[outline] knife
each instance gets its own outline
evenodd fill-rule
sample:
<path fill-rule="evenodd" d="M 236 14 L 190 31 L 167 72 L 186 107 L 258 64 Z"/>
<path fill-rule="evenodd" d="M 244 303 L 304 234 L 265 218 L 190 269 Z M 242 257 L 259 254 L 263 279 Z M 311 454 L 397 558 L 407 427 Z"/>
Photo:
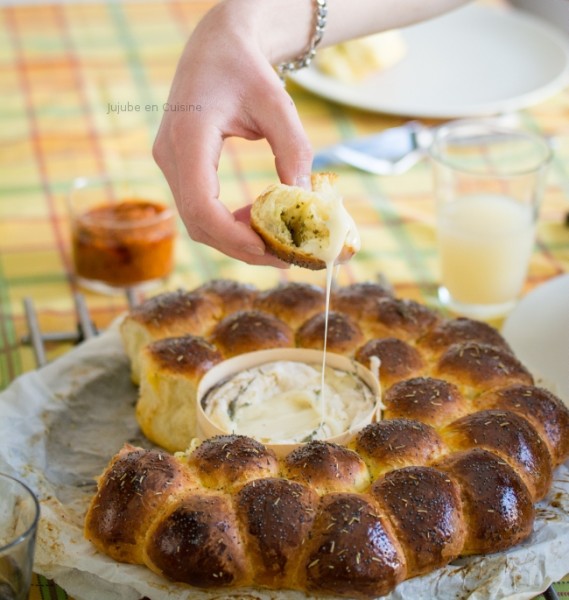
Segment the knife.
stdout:
<path fill-rule="evenodd" d="M 344 141 L 338 144 L 323 148 L 316 153 L 313 160 L 313 168 L 317 170 L 327 167 L 345 164 L 373 174 L 382 175 L 398 175 L 408 170 L 424 157 L 432 139 L 432 130 L 416 121 L 411 121 L 403 125 L 387 129 L 379 133 L 364 137 Z"/>

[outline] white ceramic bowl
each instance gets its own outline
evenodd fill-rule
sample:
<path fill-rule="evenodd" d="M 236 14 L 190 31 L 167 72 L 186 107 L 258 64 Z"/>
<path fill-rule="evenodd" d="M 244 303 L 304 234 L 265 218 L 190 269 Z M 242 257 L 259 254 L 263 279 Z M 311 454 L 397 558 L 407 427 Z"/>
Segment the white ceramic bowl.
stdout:
<path fill-rule="evenodd" d="M 289 348 L 283 349 L 264 350 L 240 355 L 222 362 L 214 367 L 201 379 L 197 393 L 197 428 L 199 437 L 205 438 L 232 433 L 240 434 L 240 431 L 228 431 L 221 428 L 218 424 L 213 422 L 204 411 L 204 404 L 210 391 L 239 373 L 263 365 L 279 361 L 298 362 L 318 366 L 322 366 L 323 352 L 318 350 Z M 381 400 L 381 392 L 379 383 L 377 378 L 371 371 L 355 361 L 341 355 L 326 352 L 326 366 L 335 370 L 344 371 L 356 375 L 370 389 L 372 397 L 375 401 L 371 410 L 355 424 L 338 435 L 327 438 L 326 441 L 342 444 L 346 443 L 361 429 L 368 424 L 380 418 Z M 279 456 L 284 456 L 297 447 L 302 443 L 272 442 L 264 443 L 266 447 L 270 448 Z"/>
<path fill-rule="evenodd" d="M 557 28 L 562 29 L 565 33 L 569 34 L 569 0 L 510 0 L 514 7 L 533 14 L 546 21 Z"/>

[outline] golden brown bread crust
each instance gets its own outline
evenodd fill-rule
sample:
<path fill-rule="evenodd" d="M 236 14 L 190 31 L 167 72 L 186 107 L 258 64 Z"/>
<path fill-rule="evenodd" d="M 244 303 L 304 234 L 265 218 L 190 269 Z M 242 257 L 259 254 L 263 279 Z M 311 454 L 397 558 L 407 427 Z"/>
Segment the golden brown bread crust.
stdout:
<path fill-rule="evenodd" d="M 553 475 L 551 459 L 547 447 L 535 429 L 523 418 L 510 411 L 496 410 L 484 410 L 463 417 L 446 426 L 440 433 L 448 448 L 456 451 L 477 448 L 483 448 L 492 452 L 511 465 L 527 486 L 533 502 L 540 500 L 545 496 L 551 484 Z"/>
<path fill-rule="evenodd" d="M 316 173 L 311 175 L 312 191 L 306 191 L 301 188 L 279 184 L 272 184 L 252 203 L 250 226 L 263 240 L 269 252 L 285 262 L 313 270 L 320 270 L 326 268 L 326 263 L 301 247 L 305 240 L 301 230 L 309 224 L 302 208 L 305 204 L 315 206 L 314 212 L 319 213 L 312 199 L 312 195 L 318 195 L 322 198 L 326 198 L 326 193 L 334 187 L 337 175 L 333 173 Z M 346 242 L 341 253 L 340 262 L 345 262 L 358 250 Z M 323 238 L 323 230 L 327 230 L 326 219 L 320 218 L 318 225 L 320 232 L 316 226 L 312 228 L 316 234 L 316 238 Z"/>
<path fill-rule="evenodd" d="M 363 333 L 355 322 L 346 315 L 330 311 L 328 315 L 328 327 L 326 345 L 326 351 L 352 356 L 356 350 L 364 341 Z M 302 324 L 297 331 L 295 340 L 298 347 L 322 350 L 324 346 L 324 337 L 326 325 L 326 316 L 324 312 L 315 315 Z"/>
<path fill-rule="evenodd" d="M 362 316 L 359 323 L 368 338 L 396 337 L 405 341 L 415 341 L 442 319 L 440 315 L 427 307 L 409 299 L 385 297 L 378 299 L 373 308 Z"/>
<path fill-rule="evenodd" d="M 449 349 L 442 354 L 433 372 L 436 376 L 454 383 L 461 389 L 490 389 L 514 383 L 533 385 L 533 377 L 520 361 L 509 352 L 493 346 L 476 342 L 452 344 Z"/>
<path fill-rule="evenodd" d="M 149 526 L 165 507 L 173 503 L 179 495 L 198 486 L 188 470 L 174 457 L 163 451 L 148 451 L 126 445 L 123 449 L 115 456 L 99 480 L 98 492 L 92 499 L 85 522 L 85 534 L 99 550 L 119 561 L 137 564 L 143 563 L 144 537 Z"/>
<path fill-rule="evenodd" d="M 430 467 L 418 467 L 412 466 L 392 471 L 375 481 L 370 491 L 389 514 L 398 538 L 404 551 L 407 565 L 407 577 L 414 577 L 444 566 L 459 556 L 462 550 L 466 535 L 465 519 L 462 513 L 462 503 L 460 497 L 460 489 L 457 483 L 442 472 Z M 417 507 L 417 498 L 420 498 L 420 508 Z"/>
<path fill-rule="evenodd" d="M 385 594 L 406 577 L 406 569 L 404 555 L 388 519 L 380 513 L 379 508 L 371 496 L 349 493 L 331 493 L 322 498 L 306 552 L 305 568 L 306 590 L 322 592 L 354 598 L 373 598 Z"/>
<path fill-rule="evenodd" d="M 152 297 L 130 310 L 125 322 L 132 320 L 143 326 L 150 332 L 153 339 L 179 336 L 187 334 L 204 335 L 220 318 L 223 311 L 223 306 L 220 300 L 194 291 L 177 290 L 172 292 L 168 292 Z"/>
<path fill-rule="evenodd" d="M 172 580 L 203 588 L 216 588 L 226 586 L 244 586 L 251 580 L 247 568 L 248 562 L 235 515 L 232 510 L 229 497 L 221 494 L 196 493 L 179 499 L 170 512 L 154 522 L 154 526 L 150 529 L 145 547 L 148 566 L 160 574 Z"/>
<path fill-rule="evenodd" d="M 232 314 L 221 321 L 213 330 L 209 339 L 212 343 L 218 347 L 225 359 L 226 358 L 249 352 L 265 349 L 294 347 L 294 335 L 292 329 L 285 323 L 272 315 L 256 310 L 243 310 Z"/>
<path fill-rule="evenodd" d="M 331 309 L 336 311 L 345 313 L 357 321 L 361 319 L 376 309 L 377 301 L 383 298 L 393 297 L 393 293 L 390 288 L 380 283 L 367 281 L 369 282 L 359 282 L 333 289 L 331 295 Z"/>
<path fill-rule="evenodd" d="M 227 490 L 255 479 L 275 476 L 278 469 L 278 463 L 274 453 L 255 440 L 247 437 L 231 434 L 207 439 L 192 453 L 189 459 L 189 465 L 193 466 L 202 485 L 206 487 L 221 490 Z"/>
<path fill-rule="evenodd" d="M 386 391 L 383 401 L 385 406 L 384 419 L 408 419 L 417 420 L 438 428 L 468 413 L 469 406 L 457 387 L 453 384 L 443 380 L 430 377 L 417 377 L 400 381 L 392 386 Z"/>
<path fill-rule="evenodd" d="M 380 359 L 379 377 L 383 391 L 387 389 L 396 382 L 420 375 L 427 365 L 419 351 L 408 343 L 397 338 L 390 337 L 386 338 L 374 338 L 358 348 L 354 358 L 368 368 L 372 367 L 370 358 L 375 357 Z"/>
<path fill-rule="evenodd" d="M 254 308 L 269 313 L 286 322 L 294 329 L 298 328 L 304 321 L 325 310 L 325 290 L 318 286 L 306 283 L 289 282 L 259 293 L 254 304 Z"/>
<path fill-rule="evenodd" d="M 292 451 L 286 458 L 284 464 L 284 472 L 286 477 L 303 483 L 309 486 L 320 494 L 350 490 L 360 490 L 366 488 L 369 484 L 369 476 L 365 463 L 357 453 L 342 446 L 320 441 L 312 441 Z"/>
<path fill-rule="evenodd" d="M 297 482 L 275 477 L 252 481 L 241 488 L 237 494 L 235 503 L 237 515 L 243 528 L 247 533 L 247 553 L 251 560 L 257 567 L 256 580 L 259 585 L 274 588 L 287 587 L 287 581 L 294 580 L 298 562 L 297 558 L 301 547 L 312 528 L 319 500 L 317 493 L 310 487 Z M 271 522 L 271 527 L 266 526 Z"/>
<path fill-rule="evenodd" d="M 484 449 L 473 449 L 468 451 L 451 454 L 432 466 L 444 471 L 457 481 L 461 490 L 461 496 L 467 529 L 467 534 L 461 555 L 494 553 L 506 549 L 527 538 L 531 532 L 534 518 L 534 509 L 529 491 L 517 473 L 499 457 Z"/>
<path fill-rule="evenodd" d="M 436 354 L 440 354 L 446 351 L 453 343 L 477 342 L 500 348 L 511 353 L 511 349 L 505 340 L 497 330 L 486 323 L 463 317 L 459 317 L 439 322 L 423 336 L 418 340 L 418 345 L 423 349 L 429 350 Z"/>
<path fill-rule="evenodd" d="M 259 291 L 254 285 L 226 279 L 215 279 L 207 282 L 197 288 L 196 293 L 211 299 L 214 303 L 221 302 L 222 306 L 222 312 L 224 317 L 237 311 L 252 308 Z"/>
<path fill-rule="evenodd" d="M 192 335 L 161 339 L 151 343 L 142 350 L 154 364 L 153 368 L 157 371 L 167 372 L 175 374 L 182 374 L 187 377 L 191 377 L 196 385 L 204 374 L 216 364 L 222 361 L 222 355 L 217 348 L 201 337 Z"/>
<path fill-rule="evenodd" d="M 435 429 L 423 423 L 406 419 L 394 419 L 370 424 L 360 431 L 350 445 L 365 461 L 373 478 L 387 471 L 408 466 L 417 465 L 424 466 L 437 459 L 443 454 L 444 448 L 443 442 Z"/>
<path fill-rule="evenodd" d="M 553 468 L 569 457 L 569 410 L 551 393 L 534 385 L 532 377 L 493 328 L 467 319 L 445 319 L 417 303 L 394 298 L 377 284 L 357 284 L 334 291 L 331 305 L 342 326 L 331 337 L 336 350 L 367 364 L 372 355 L 383 361 L 384 420 L 362 429 L 345 447 L 316 442 L 281 460 L 252 439 L 229 435 L 207 440 L 174 464 L 186 471 L 173 475 L 174 483 L 142 490 L 131 466 L 141 458 L 142 482 L 148 477 L 144 451 L 132 449 L 129 485 L 124 498 L 147 497 L 158 521 L 149 525 L 146 503 L 128 505 L 134 512 L 115 511 L 114 497 L 100 492 L 97 503 L 108 504 L 106 511 L 93 507 L 86 533 L 101 550 L 120 560 L 143 562 L 166 576 L 178 578 L 175 557 L 162 555 L 175 541 L 181 525 L 194 524 L 203 533 L 205 545 L 217 535 L 216 525 L 223 523 L 225 549 L 208 568 L 201 562 L 198 548 L 186 562 L 182 581 L 201 581 L 193 585 L 233 588 L 247 584 L 364 597 L 389 591 L 398 581 L 440 567 L 457 555 L 492 552 L 510 547 L 529 535 L 534 515 L 533 502 L 547 493 Z M 241 303 L 237 285 L 222 282 L 200 288 L 198 296 L 209 299 L 210 306 L 196 302 L 207 316 L 204 334 L 197 335 L 216 356 L 279 345 L 318 344 L 323 336 L 322 290 L 303 284 L 289 284 L 261 292 L 250 290 Z M 186 383 L 186 391 L 199 380 L 191 355 L 173 364 L 172 357 L 156 355 L 155 372 Z M 118 521 L 95 526 L 94 520 L 122 514 L 130 524 L 139 510 L 142 527 L 133 530 Z M 98 484 L 120 493 L 107 478 L 121 479 L 110 470 Z M 370 531 L 385 542 L 384 554 L 370 543 Z M 249 330 L 241 336 L 234 332 L 256 321 L 263 333 Z M 163 335 L 171 324 L 152 329 L 153 335 Z M 162 489 L 171 490 L 168 503 L 161 504 Z M 365 526 L 357 526 L 361 511 L 367 511 Z M 256 315 L 252 321 L 240 318 L 243 312 Z M 195 502 L 185 503 L 186 496 L 195 496 Z M 173 320 L 186 318 L 183 310 Z M 461 513 L 462 529 L 455 521 Z M 177 484 L 185 480 L 181 494 Z M 169 524 L 160 530 L 157 522 Z"/>
<path fill-rule="evenodd" d="M 496 390 L 492 390 L 483 394 L 475 400 L 478 409 L 493 408 L 512 411 L 530 422 L 548 448 L 554 467 L 562 464 L 569 456 L 569 408 L 558 398 L 548 390 L 530 385 L 515 384 Z"/>

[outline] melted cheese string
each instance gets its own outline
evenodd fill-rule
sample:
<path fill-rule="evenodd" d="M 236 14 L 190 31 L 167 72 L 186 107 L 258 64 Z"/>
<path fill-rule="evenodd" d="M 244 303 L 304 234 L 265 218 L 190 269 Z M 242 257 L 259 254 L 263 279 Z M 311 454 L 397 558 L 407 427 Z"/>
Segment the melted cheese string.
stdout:
<path fill-rule="evenodd" d="M 325 324 L 323 351 L 321 394 L 320 400 L 321 422 L 320 427 L 322 427 L 326 417 L 325 381 L 326 359 L 331 291 L 334 280 L 334 269 L 339 267 L 338 260 L 346 244 L 358 251 L 360 246 L 360 238 L 354 221 L 343 205 L 342 198 L 335 195 L 331 200 L 332 206 L 328 222 L 329 235 L 327 247 L 314 249 L 313 255 L 326 263 Z"/>

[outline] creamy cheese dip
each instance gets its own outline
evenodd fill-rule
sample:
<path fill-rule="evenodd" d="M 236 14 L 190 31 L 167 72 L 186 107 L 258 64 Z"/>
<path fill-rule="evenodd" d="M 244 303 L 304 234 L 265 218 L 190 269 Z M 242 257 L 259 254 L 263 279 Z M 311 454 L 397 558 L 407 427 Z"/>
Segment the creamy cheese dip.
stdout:
<path fill-rule="evenodd" d="M 321 366 L 292 361 L 276 361 L 238 373 L 210 391 L 202 402 L 204 411 L 211 421 L 224 431 L 252 437 L 263 443 L 297 443 L 333 437 L 369 422 L 376 403 L 376 398 L 370 389 L 357 374 L 327 367 L 323 379 Z"/>

